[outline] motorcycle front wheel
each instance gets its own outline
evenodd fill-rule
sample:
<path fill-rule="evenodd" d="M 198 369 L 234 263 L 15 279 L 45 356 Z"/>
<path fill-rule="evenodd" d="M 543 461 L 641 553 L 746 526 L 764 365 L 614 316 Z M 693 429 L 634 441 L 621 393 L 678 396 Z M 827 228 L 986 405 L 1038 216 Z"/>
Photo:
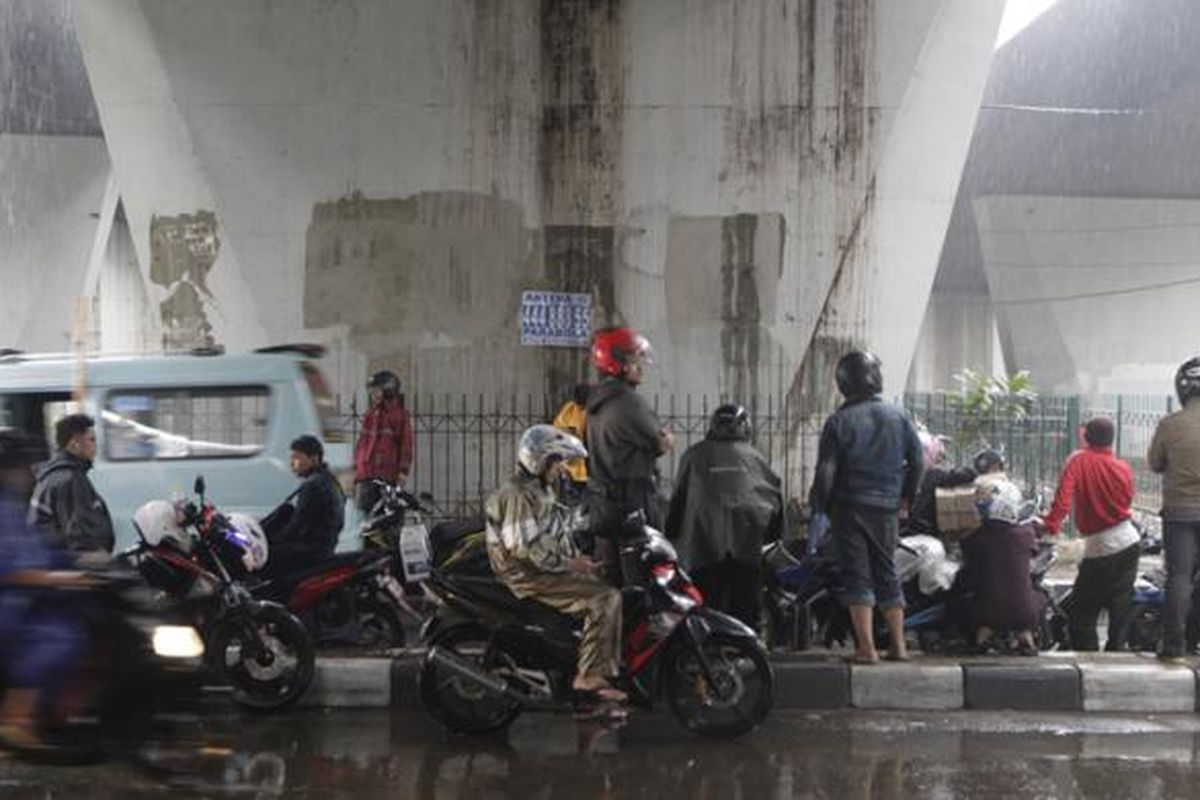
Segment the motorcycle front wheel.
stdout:
<path fill-rule="evenodd" d="M 209 639 L 209 653 L 219 677 L 232 688 L 235 702 L 247 708 L 257 710 L 272 710 L 289 706 L 299 699 L 311 683 L 315 668 L 315 654 L 311 638 L 301 622 L 284 608 L 272 604 L 246 610 L 218 621 Z"/>
<path fill-rule="evenodd" d="M 706 676 L 696 651 L 689 647 L 676 647 L 663 664 L 666 699 L 674 715 L 689 731 L 713 738 L 732 738 L 745 734 L 761 723 L 770 712 L 773 701 L 773 674 L 763 649 L 753 639 L 714 634 L 704 641 L 702 647 L 711 669 L 712 682 Z"/>

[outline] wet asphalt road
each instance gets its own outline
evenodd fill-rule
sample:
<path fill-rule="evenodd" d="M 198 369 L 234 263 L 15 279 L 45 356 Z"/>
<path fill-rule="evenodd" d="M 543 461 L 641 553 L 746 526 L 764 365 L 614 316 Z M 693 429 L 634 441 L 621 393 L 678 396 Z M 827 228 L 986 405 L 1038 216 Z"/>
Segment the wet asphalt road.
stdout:
<path fill-rule="evenodd" d="M 10 800 L 53 798 L 247 797 L 352 798 L 520 798 L 829 798 L 839 800 L 878 800 L 882 798 L 1200 798 L 1200 718 L 1193 716 L 1126 716 L 971 713 L 936 714 L 847 712 L 779 715 L 754 734 L 731 744 L 686 737 L 667 716 L 636 717 L 619 732 L 604 731 L 560 717 L 528 716 L 516 724 L 506 739 L 475 741 L 449 739 L 419 713 L 339 712 L 298 713 L 270 718 L 218 715 L 179 721 L 169 745 L 156 755 L 161 774 L 127 763 L 82 767 L 45 767 L 0 759 L 0 797 Z"/>

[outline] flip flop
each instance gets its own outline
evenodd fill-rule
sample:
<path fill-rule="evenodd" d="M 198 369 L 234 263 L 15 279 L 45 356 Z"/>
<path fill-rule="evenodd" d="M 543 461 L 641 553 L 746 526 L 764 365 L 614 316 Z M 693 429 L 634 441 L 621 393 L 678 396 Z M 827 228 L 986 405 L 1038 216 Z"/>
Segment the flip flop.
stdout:
<path fill-rule="evenodd" d="M 882 657 L 888 661 L 892 662 L 905 663 L 910 662 L 912 659 L 910 655 L 906 654 L 902 656 L 895 654 L 889 653 Z"/>

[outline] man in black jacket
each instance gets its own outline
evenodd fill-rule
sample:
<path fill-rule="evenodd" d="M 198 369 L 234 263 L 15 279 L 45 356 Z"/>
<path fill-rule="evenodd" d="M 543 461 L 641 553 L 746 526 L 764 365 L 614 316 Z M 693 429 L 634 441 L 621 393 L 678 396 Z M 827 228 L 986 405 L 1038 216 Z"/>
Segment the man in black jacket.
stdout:
<path fill-rule="evenodd" d="M 810 495 L 811 508 L 829 514 L 842 577 L 842 600 L 848 608 L 856 637 L 855 663 L 873 663 L 878 660 L 873 637 L 873 607 L 880 607 L 890 634 L 889 660 L 907 660 L 904 632 L 904 598 L 895 572 L 894 553 L 897 543 L 900 516 L 908 516 L 922 473 L 922 447 L 914 426 L 901 409 L 883 402 L 879 396 L 883 386 L 879 359 L 871 353 L 858 351 L 845 355 L 837 365 L 836 382 L 846 401 L 825 423 L 820 440 L 817 465 Z"/>
<path fill-rule="evenodd" d="M 782 526 L 782 503 L 780 481 L 763 456 L 750 444 L 751 428 L 748 412 L 738 404 L 721 405 L 715 412 L 705 440 L 690 447 L 681 458 L 666 523 L 666 535 L 678 545 L 681 558 L 704 595 L 706 604 L 736 617 L 757 630 L 761 587 L 761 553 L 764 542 L 778 540 Z"/>
<path fill-rule="evenodd" d="M 593 528 L 611 535 L 626 515 L 641 509 L 651 525 L 659 525 L 656 460 L 674 447 L 674 436 L 662 427 L 650 406 L 636 391 L 650 357 L 650 343 L 634 330 L 622 327 L 597 330 L 592 345 L 592 362 L 602 378 L 588 396 L 586 426 L 589 485 L 589 506 Z M 616 548 L 602 538 L 597 544 L 597 555 L 607 562 L 609 577 L 619 585 L 621 581 L 620 567 L 613 553 Z"/>
<path fill-rule="evenodd" d="M 295 494 L 262 521 L 269 540 L 269 551 L 266 572 L 272 576 L 288 574 L 316 564 L 327 558 L 334 552 L 344 521 L 345 496 L 323 459 L 323 446 L 315 436 L 303 435 L 291 442 L 291 469 L 303 481 Z"/>
<path fill-rule="evenodd" d="M 85 414 L 70 414 L 57 422 L 55 429 L 58 452 L 38 470 L 31 502 L 31 518 L 40 530 L 56 545 L 80 552 L 111 554 L 115 545 L 113 524 L 106 505 L 95 489 L 87 475 L 93 464 L 97 447 L 93 419 Z"/>

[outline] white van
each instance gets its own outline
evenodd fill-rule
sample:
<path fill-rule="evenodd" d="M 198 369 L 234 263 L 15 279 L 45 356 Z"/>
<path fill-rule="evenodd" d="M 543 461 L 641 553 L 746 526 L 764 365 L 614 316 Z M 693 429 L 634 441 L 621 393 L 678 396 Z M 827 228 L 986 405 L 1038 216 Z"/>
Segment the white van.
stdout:
<path fill-rule="evenodd" d="M 96 418 L 97 456 L 90 477 L 112 513 L 118 550 L 133 543 L 132 514 L 145 501 L 190 493 L 196 475 L 205 475 L 208 496 L 222 509 L 263 516 L 299 485 L 289 468 L 290 442 L 301 434 L 318 435 L 326 444 L 326 461 L 340 478 L 352 467 L 350 448 L 344 437 L 326 381 L 312 361 L 324 353 L 320 346 L 294 345 L 269 348 L 238 356 L 208 350 L 179 355 L 102 356 L 32 355 L 0 350 L 0 427 L 20 428 L 44 439 L 53 451 L 54 422 L 76 409 Z"/>

